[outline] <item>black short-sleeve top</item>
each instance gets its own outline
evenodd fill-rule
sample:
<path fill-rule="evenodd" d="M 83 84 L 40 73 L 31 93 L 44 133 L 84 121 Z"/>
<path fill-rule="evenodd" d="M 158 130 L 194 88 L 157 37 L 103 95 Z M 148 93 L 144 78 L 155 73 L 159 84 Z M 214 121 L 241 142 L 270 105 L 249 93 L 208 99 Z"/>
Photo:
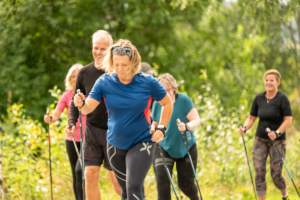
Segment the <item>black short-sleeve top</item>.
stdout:
<path fill-rule="evenodd" d="M 259 123 L 256 132 L 256 136 L 260 138 L 269 139 L 268 134 L 265 130 L 268 126 L 272 131 L 275 131 L 280 127 L 284 120 L 284 117 L 288 116 L 292 116 L 292 113 L 290 103 L 285 93 L 278 91 L 276 95 L 273 99 L 269 100 L 265 97 L 266 92 L 261 93 L 257 95 L 253 101 L 250 113 L 250 115 L 257 117 L 259 117 Z M 285 131 L 280 137 L 275 140 L 285 140 L 286 136 Z"/>

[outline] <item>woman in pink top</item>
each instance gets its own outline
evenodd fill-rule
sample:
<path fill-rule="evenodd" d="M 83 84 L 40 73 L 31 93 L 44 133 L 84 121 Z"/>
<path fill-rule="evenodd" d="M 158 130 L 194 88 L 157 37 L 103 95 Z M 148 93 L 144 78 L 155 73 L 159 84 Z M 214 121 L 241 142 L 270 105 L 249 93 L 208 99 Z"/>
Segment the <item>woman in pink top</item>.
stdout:
<path fill-rule="evenodd" d="M 44 121 L 47 123 L 52 122 L 56 122 L 60 117 L 65 108 L 67 108 L 68 118 L 69 114 L 70 103 L 74 95 L 76 83 L 76 78 L 79 71 L 83 66 L 80 64 L 74 64 L 69 70 L 65 79 L 66 92 L 63 93 L 56 107 L 54 112 L 48 116 L 46 114 L 44 117 Z M 72 138 L 73 137 L 65 135 L 66 143 L 66 148 L 71 166 L 72 171 L 73 183 L 73 189 L 75 194 L 76 200 L 82 199 L 83 194 L 82 187 L 82 172 L 81 168 Z M 78 150 L 80 151 L 80 128 L 79 121 L 78 119 L 74 132 L 74 136 Z M 86 122 L 86 116 L 82 114 L 82 129 L 84 130 Z M 83 137 L 84 139 L 84 134 Z"/>

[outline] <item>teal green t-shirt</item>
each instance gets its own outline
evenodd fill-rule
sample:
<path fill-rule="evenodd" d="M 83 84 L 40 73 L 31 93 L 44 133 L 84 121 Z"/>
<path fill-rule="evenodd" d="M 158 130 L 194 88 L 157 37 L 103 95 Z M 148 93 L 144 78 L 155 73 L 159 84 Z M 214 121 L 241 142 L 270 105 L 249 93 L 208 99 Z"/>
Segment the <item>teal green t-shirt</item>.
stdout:
<path fill-rule="evenodd" d="M 179 118 L 181 122 L 186 123 L 188 122 L 186 118 L 191 109 L 195 107 L 191 99 L 185 94 L 179 93 L 176 101 L 173 106 L 173 112 L 167 127 L 167 130 L 165 134 L 165 138 L 159 143 L 162 148 L 173 158 L 181 158 L 185 156 L 187 152 L 182 135 L 178 128 L 176 120 Z M 152 112 L 152 120 L 158 122 L 160 121 L 161 111 L 162 106 L 156 100 L 153 105 Z M 187 141 L 188 149 L 190 149 L 192 145 L 196 143 L 196 141 L 193 130 L 184 132 Z"/>

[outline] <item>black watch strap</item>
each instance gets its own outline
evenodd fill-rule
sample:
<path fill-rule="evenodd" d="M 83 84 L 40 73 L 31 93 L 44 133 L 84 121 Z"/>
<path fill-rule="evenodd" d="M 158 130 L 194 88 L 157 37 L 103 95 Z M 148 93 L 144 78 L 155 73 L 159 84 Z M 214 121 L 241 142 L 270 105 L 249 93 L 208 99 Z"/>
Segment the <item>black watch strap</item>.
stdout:
<path fill-rule="evenodd" d="M 283 134 L 278 130 L 275 131 L 276 137 L 277 138 L 278 138 Z"/>
<path fill-rule="evenodd" d="M 245 129 L 244 133 L 248 132 L 247 131 L 246 127 L 247 128 L 246 126 L 242 127 Z"/>
<path fill-rule="evenodd" d="M 159 130 L 163 133 L 164 137 L 165 135 L 166 128 L 164 127 L 165 128 L 160 128 L 156 127 L 155 130 Z"/>
<path fill-rule="evenodd" d="M 190 131 L 190 127 L 186 124 L 185 123 L 186 131 Z"/>

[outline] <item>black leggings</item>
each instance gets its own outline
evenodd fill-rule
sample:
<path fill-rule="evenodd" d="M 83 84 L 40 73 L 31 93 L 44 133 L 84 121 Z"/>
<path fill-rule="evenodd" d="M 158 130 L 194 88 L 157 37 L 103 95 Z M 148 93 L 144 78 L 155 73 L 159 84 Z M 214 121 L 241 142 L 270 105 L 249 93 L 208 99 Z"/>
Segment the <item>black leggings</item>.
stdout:
<path fill-rule="evenodd" d="M 76 199 L 77 200 L 82 200 L 83 198 L 82 179 L 82 171 L 74 145 L 73 141 L 66 140 L 66 148 L 70 163 L 72 172 L 73 182 L 73 188 Z M 80 142 L 76 142 L 77 147 L 80 154 Z"/>
<path fill-rule="evenodd" d="M 107 152 L 110 164 L 120 186 L 122 190 L 121 196 L 123 200 L 143 200 L 142 188 L 144 180 L 151 166 L 153 160 L 156 143 L 148 142 L 143 142 L 135 145 L 128 150 L 123 150 L 111 145 L 107 142 Z"/>
<path fill-rule="evenodd" d="M 167 165 L 172 177 L 172 172 L 175 161 L 176 163 L 178 179 L 178 185 L 182 192 L 188 197 L 192 200 L 199 200 L 197 187 L 195 184 L 195 176 L 193 171 L 191 165 L 188 154 L 187 154 L 182 158 L 171 158 L 166 151 L 162 149 Z M 156 177 L 158 193 L 159 200 L 171 200 L 171 184 L 168 177 L 163 161 L 161 157 L 159 147 L 158 149 L 158 145 L 155 151 L 155 156 L 154 160 L 155 164 Z M 193 164 L 196 171 L 197 164 L 197 151 L 196 144 L 194 144 L 189 151 L 192 158 Z"/>

